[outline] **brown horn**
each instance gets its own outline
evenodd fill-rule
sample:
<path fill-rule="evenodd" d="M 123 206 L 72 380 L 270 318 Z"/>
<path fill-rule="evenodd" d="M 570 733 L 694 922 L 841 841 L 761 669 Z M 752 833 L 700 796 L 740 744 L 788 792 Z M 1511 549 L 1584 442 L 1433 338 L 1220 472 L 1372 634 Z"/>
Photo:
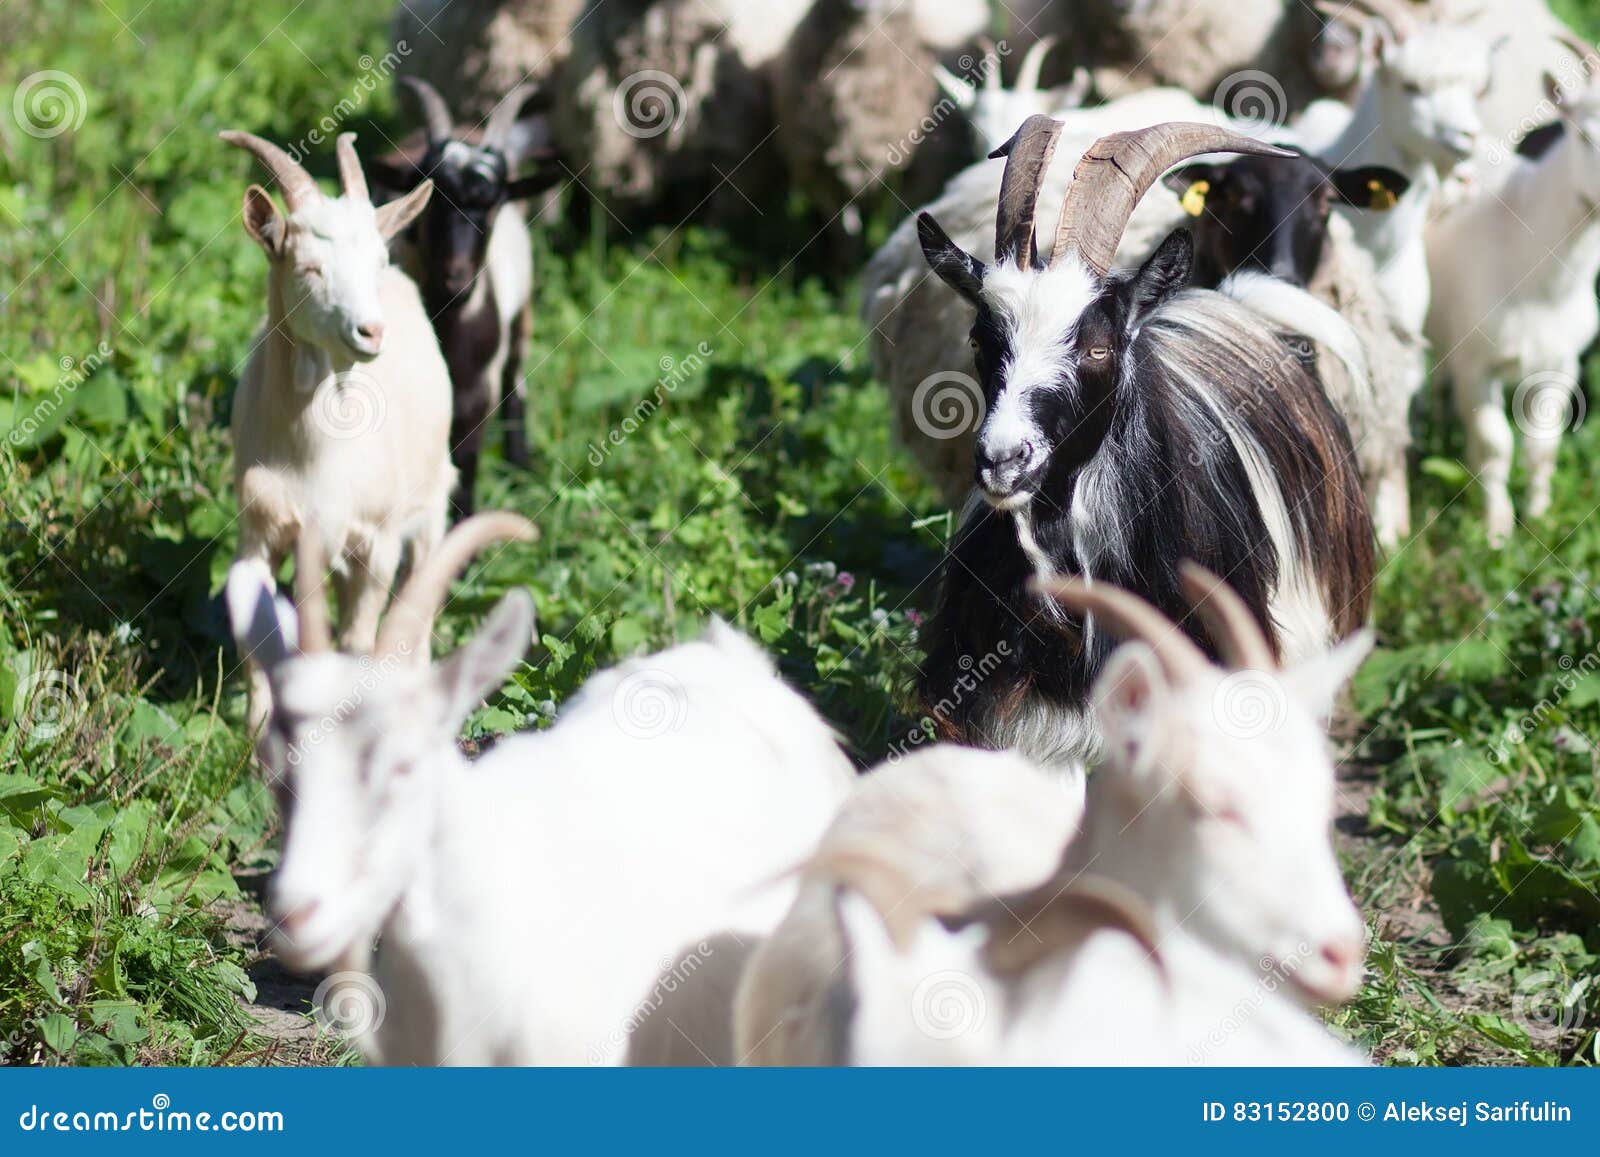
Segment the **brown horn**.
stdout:
<path fill-rule="evenodd" d="M 1010 139 L 989 156 L 1006 156 L 996 220 L 995 261 L 1000 263 L 1011 257 L 1020 269 L 1030 269 L 1036 262 L 1035 219 L 1041 184 L 1053 156 L 1063 125 L 1052 118 L 1036 114 L 1028 118 Z"/>
<path fill-rule="evenodd" d="M 225 142 L 250 152 L 271 174 L 277 183 L 286 206 L 290 213 L 319 195 L 318 187 L 308 172 L 286 152 L 275 144 L 251 133 L 233 130 L 219 132 L 219 137 Z"/>
<path fill-rule="evenodd" d="M 300 652 L 306 656 L 331 651 L 333 644 L 329 615 L 324 587 L 327 567 L 320 532 L 317 528 L 302 525 L 295 544 L 295 563 L 294 586 Z"/>
<path fill-rule="evenodd" d="M 452 529 L 410 577 L 393 599 L 378 635 L 375 652 L 380 655 L 400 654 L 406 647 L 422 655 L 435 618 L 447 599 L 451 583 L 466 567 L 479 550 L 495 541 L 535 541 L 538 536 L 537 527 L 521 516 L 506 511 L 481 513 L 465 520 Z"/>
<path fill-rule="evenodd" d="M 1181 629 L 1145 600 L 1121 588 L 1104 583 L 1091 583 L 1078 576 L 1035 581 L 1032 588 L 1073 610 L 1095 616 L 1097 624 L 1113 635 L 1147 644 L 1157 656 L 1169 680 L 1175 683 L 1187 681 L 1207 672 L 1212 666 L 1203 651 Z"/>
<path fill-rule="evenodd" d="M 370 201 L 370 195 L 362 166 L 354 146 L 356 134 L 351 131 L 338 135 L 336 142 L 336 149 L 342 189 L 345 196 L 353 200 L 363 200 Z"/>
<path fill-rule="evenodd" d="M 523 108 L 538 91 L 538 85 L 531 83 L 521 83 L 506 94 L 490 113 L 483 132 L 482 147 L 504 153 L 509 145 L 512 131 Z"/>
<path fill-rule="evenodd" d="M 1270 643 L 1257 618 L 1237 592 L 1216 574 L 1194 562 L 1185 559 L 1179 566 L 1180 591 L 1204 623 L 1225 665 L 1235 670 L 1276 670 L 1278 665 Z"/>
<path fill-rule="evenodd" d="M 1144 195 L 1169 167 L 1189 158 L 1217 151 L 1286 158 L 1297 154 L 1212 125 L 1177 122 L 1105 136 L 1088 149 L 1078 163 L 1062 209 L 1051 264 L 1072 253 L 1102 278 L 1109 272 L 1126 225 Z"/>
<path fill-rule="evenodd" d="M 399 84 L 412 94 L 422 115 L 425 134 L 430 147 L 436 146 L 450 139 L 454 133 L 454 119 L 443 97 L 429 82 L 416 77 L 400 77 Z"/>

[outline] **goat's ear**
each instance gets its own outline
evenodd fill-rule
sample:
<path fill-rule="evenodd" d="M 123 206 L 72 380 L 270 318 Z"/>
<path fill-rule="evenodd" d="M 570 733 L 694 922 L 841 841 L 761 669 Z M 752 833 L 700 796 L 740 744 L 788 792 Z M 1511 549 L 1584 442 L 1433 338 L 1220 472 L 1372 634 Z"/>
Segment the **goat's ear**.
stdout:
<path fill-rule="evenodd" d="M 243 220 L 247 232 L 271 257 L 277 257 L 282 252 L 287 230 L 286 221 L 265 189 L 259 185 L 251 185 L 246 191 L 243 202 Z"/>
<path fill-rule="evenodd" d="M 515 179 L 507 184 L 506 201 L 521 201 L 537 195 L 557 185 L 565 174 L 563 168 L 556 164 L 548 164 L 532 174 Z"/>
<path fill-rule="evenodd" d="M 433 191 L 432 180 L 424 180 L 403 197 L 380 206 L 376 210 L 378 228 L 385 240 L 391 240 L 410 225 L 427 205 Z"/>
<path fill-rule="evenodd" d="M 449 720 L 457 727 L 476 706 L 502 685 L 506 677 L 521 661 L 531 641 L 535 620 L 532 596 L 520 589 L 509 592 L 490 614 L 475 636 L 436 667 L 437 688 L 446 703 Z"/>
<path fill-rule="evenodd" d="M 1195 250 L 1192 236 L 1186 228 L 1171 233 L 1122 290 L 1130 311 L 1130 320 L 1134 320 L 1158 306 L 1171 295 L 1188 286 L 1194 268 Z"/>
<path fill-rule="evenodd" d="M 917 220 L 918 237 L 925 257 L 931 269 L 948 285 L 975 307 L 980 304 L 980 293 L 985 270 L 983 263 L 965 252 L 947 235 L 929 213 L 919 213 Z"/>
<path fill-rule="evenodd" d="M 1373 650 L 1374 636 L 1370 630 L 1363 629 L 1341 642 L 1327 653 L 1307 661 L 1284 673 L 1282 679 L 1292 695 L 1319 719 L 1326 724 L 1343 689 Z"/>
<path fill-rule="evenodd" d="M 1218 179 L 1216 166 L 1201 164 L 1185 166 L 1174 170 L 1161 179 L 1166 187 L 1179 195 L 1181 206 L 1190 217 L 1200 217 L 1205 209 L 1207 195 L 1211 193 Z"/>
<path fill-rule="evenodd" d="M 1110 756 L 1117 766 L 1135 775 L 1143 775 L 1155 764 L 1161 745 L 1162 720 L 1167 712 L 1171 691 L 1155 653 L 1144 643 L 1128 643 L 1117 649 L 1107 661 L 1093 688 L 1093 708 Z"/>
<path fill-rule="evenodd" d="M 225 589 L 225 598 L 233 635 L 240 655 L 269 670 L 297 651 L 298 644 L 296 616 L 290 603 L 276 596 L 272 574 L 260 561 L 238 561 L 230 568 Z"/>
<path fill-rule="evenodd" d="M 1368 166 L 1356 168 L 1334 170 L 1331 174 L 1332 184 L 1341 202 L 1348 206 L 1371 211 L 1387 211 L 1395 207 L 1410 188 L 1410 179 L 1397 171 L 1379 166 Z"/>

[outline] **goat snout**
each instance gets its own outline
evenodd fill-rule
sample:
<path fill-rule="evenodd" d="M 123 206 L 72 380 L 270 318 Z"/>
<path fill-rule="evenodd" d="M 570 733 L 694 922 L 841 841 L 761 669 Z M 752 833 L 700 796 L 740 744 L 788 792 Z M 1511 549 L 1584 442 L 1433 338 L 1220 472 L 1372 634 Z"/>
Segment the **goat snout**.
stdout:
<path fill-rule="evenodd" d="M 355 324 L 350 332 L 349 343 L 358 354 L 373 358 L 382 351 L 386 329 L 385 324 L 380 321 L 367 321 Z"/>
<path fill-rule="evenodd" d="M 291 908 L 279 916 L 278 927 L 285 936 L 294 937 L 301 933 L 315 916 L 319 907 L 318 900 L 311 900 Z"/>
<path fill-rule="evenodd" d="M 1294 977 L 1307 994 L 1319 1002 L 1336 1003 L 1346 1000 L 1359 988 L 1363 974 L 1366 946 L 1364 937 L 1357 932 L 1325 940 L 1313 958 L 1295 972 Z"/>
<path fill-rule="evenodd" d="M 1002 501 L 1014 497 L 1027 486 L 1036 470 L 1040 456 L 1038 444 L 1035 440 L 1025 440 L 1000 447 L 981 447 L 977 456 L 977 468 L 978 482 L 991 501 Z"/>
<path fill-rule="evenodd" d="M 1444 130 L 1440 135 L 1441 144 L 1457 157 L 1465 159 L 1472 156 L 1476 149 L 1480 133 L 1473 127 Z"/>

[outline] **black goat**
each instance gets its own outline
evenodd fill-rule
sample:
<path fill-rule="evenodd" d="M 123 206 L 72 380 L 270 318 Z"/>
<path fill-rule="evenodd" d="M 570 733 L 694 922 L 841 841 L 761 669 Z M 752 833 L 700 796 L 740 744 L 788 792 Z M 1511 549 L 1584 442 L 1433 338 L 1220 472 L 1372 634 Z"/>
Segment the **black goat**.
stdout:
<path fill-rule="evenodd" d="M 1067 195 L 1049 267 L 1039 257 L 1033 227 L 1040 182 L 1054 150 L 1060 123 L 1033 116 L 1006 147 L 993 267 L 965 254 L 926 213 L 917 224 L 931 268 L 978 310 L 971 337 L 987 406 L 976 449 L 978 490 L 949 549 L 938 607 L 925 632 L 927 656 L 919 687 L 926 710 L 944 736 L 978 745 L 1018 747 L 1041 761 L 1067 763 L 1089 755 L 1096 743 L 1084 706 L 1091 682 L 1109 652 L 1109 641 L 1089 624 L 1072 623 L 1030 591 L 1031 580 L 1076 572 L 1135 591 L 1208 646 L 1180 593 L 1177 564 L 1185 556 L 1222 575 L 1244 596 L 1281 658 L 1299 659 L 1356 630 L 1366 619 L 1373 568 L 1372 532 L 1344 424 L 1329 405 L 1305 349 L 1308 335 L 1288 333 L 1223 294 L 1189 288 L 1194 246 L 1186 231 L 1173 234 L 1135 275 L 1110 274 L 1111 261 L 1133 207 L 1166 168 L 1187 157 L 1224 150 L 1278 157 L 1280 151 L 1210 126 L 1171 124 L 1105 138 L 1086 152 Z M 1343 323 L 1319 306 L 1317 324 L 1338 331 Z"/>
<path fill-rule="evenodd" d="M 394 153 L 368 166 L 378 183 L 400 193 L 431 179 L 436 191 L 429 208 L 407 234 L 410 249 L 403 260 L 419 287 L 451 373 L 454 401 L 450 453 L 460 475 L 451 506 L 457 520 L 472 514 L 478 464 L 484 431 L 497 410 L 503 410 L 506 459 L 516 466 L 528 465 L 521 366 L 530 326 L 532 283 L 531 243 L 519 203 L 556 184 L 562 170 L 547 164 L 528 177 L 512 176 L 523 158 L 517 118 L 536 90 L 522 85 L 503 98 L 481 130 L 456 126 L 441 95 L 426 81 L 407 77 L 399 83 L 412 95 L 423 117 L 425 145 Z"/>

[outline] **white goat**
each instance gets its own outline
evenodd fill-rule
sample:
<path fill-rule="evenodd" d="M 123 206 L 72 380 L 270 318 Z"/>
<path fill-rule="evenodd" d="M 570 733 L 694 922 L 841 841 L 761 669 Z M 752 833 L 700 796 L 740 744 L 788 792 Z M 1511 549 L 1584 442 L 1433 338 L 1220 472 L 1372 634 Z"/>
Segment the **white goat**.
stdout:
<path fill-rule="evenodd" d="M 433 188 L 426 180 L 405 196 L 374 210 L 350 133 L 337 138 L 343 196 L 324 197 L 307 171 L 274 144 L 248 133 L 224 132 L 222 139 L 252 153 L 276 178 L 288 212 L 281 215 L 265 189 L 253 184 L 244 195 L 243 225 L 268 256 L 268 311 L 233 402 L 234 478 L 241 516 L 235 562 L 249 564 L 263 581 L 270 581 L 300 536 L 315 535 L 334 569 L 341 612 L 341 642 L 352 650 L 370 650 L 404 548 L 420 564 L 442 535 L 455 472 L 449 458 L 450 376 L 415 284 L 389 262 L 387 244 L 425 208 Z M 253 729 L 267 716 L 267 686 L 256 670 L 251 705 Z"/>
<path fill-rule="evenodd" d="M 950 71 L 941 63 L 935 64 L 934 75 L 945 95 L 960 109 L 969 125 L 978 156 L 986 157 L 1000 147 L 1030 115 L 1061 117 L 1083 106 L 1093 80 L 1085 68 L 1076 69 L 1068 85 L 1057 88 L 1041 88 L 1040 79 L 1045 59 L 1056 43 L 1055 37 L 1045 37 L 1033 42 L 1024 55 L 1012 88 L 1005 87 L 1002 76 L 1002 61 L 998 47 L 985 41 L 985 55 L 978 66 L 980 83 L 975 83 Z"/>
<path fill-rule="evenodd" d="M 1492 542 L 1503 545 L 1515 526 L 1515 514 L 1508 490 L 1515 438 L 1506 414 L 1506 389 L 1512 387 L 1511 410 L 1524 438 L 1527 466 L 1526 516 L 1538 519 L 1548 511 L 1559 443 L 1574 414 L 1582 354 L 1600 332 L 1594 287 L 1600 266 L 1600 86 L 1593 83 L 1573 99 L 1563 99 L 1551 79 L 1550 100 L 1561 116 L 1562 135 L 1538 158 L 1511 157 L 1509 177 L 1496 192 L 1475 197 L 1434 224 L 1428 237 L 1436 293 L 1427 333 L 1440 354 L 1440 372 L 1451 381 L 1457 411 L 1466 430 L 1469 463 L 1485 492 L 1487 531 Z"/>
<path fill-rule="evenodd" d="M 1102 629 L 1139 640 L 1118 650 L 1096 686 L 1095 708 L 1108 756 L 1092 777 L 1083 825 L 1052 880 L 1028 895 L 970 910 L 973 889 L 951 888 L 949 873 L 904 834 L 881 828 L 872 841 L 825 838 L 791 914 L 753 958 L 740 995 L 739 1044 L 760 1063 L 1140 1062 L 1331 1063 L 1353 1058 L 1275 991 L 1314 1001 L 1343 1001 L 1359 984 L 1364 949 L 1361 922 L 1346 892 L 1329 839 L 1335 777 L 1322 727 L 1336 694 L 1372 643 L 1366 632 L 1295 670 L 1279 671 L 1252 616 L 1230 589 L 1197 568 L 1185 567 L 1185 589 L 1234 671 L 1214 668 L 1176 626 L 1138 599 L 1104 584 L 1057 582 L 1050 591 Z M 1063 912 L 1084 914 L 1076 898 L 1051 915 L 1061 894 L 1087 895 L 1092 905 L 1131 896 L 1107 931 L 1129 937 L 1091 952 L 1047 929 Z M 976 813 L 951 811 L 944 841 L 978 863 L 997 835 L 973 824 Z M 1245 1002 L 1255 1003 L 1245 1034 L 1214 1049 L 1209 1034 Z M 965 910 L 979 927 L 950 933 L 931 918 L 958 918 Z M 946 1001 L 972 1013 L 961 1026 L 940 1019 Z M 1036 932 L 1026 931 L 1026 913 L 1046 917 Z M 1152 952 L 1166 973 L 1151 973 Z"/>
<path fill-rule="evenodd" d="M 1015 754 L 940 744 L 869 772 L 842 808 L 809 863 L 789 916 L 755 951 L 740 983 L 734 1018 L 735 1057 L 742 1063 L 780 1065 L 845 1063 L 842 1046 L 851 959 L 836 916 L 841 874 L 881 905 L 891 926 L 904 917 L 908 928 L 927 912 L 956 915 L 992 898 L 1038 885 L 1053 872 L 1081 817 L 1081 797 L 1060 779 Z"/>
<path fill-rule="evenodd" d="M 662 961 L 720 930 L 763 932 L 778 922 L 794 890 L 792 883 L 763 888 L 812 849 L 854 778 L 833 734 L 751 643 L 719 623 L 701 641 L 625 663 L 592 678 L 547 732 L 509 737 L 470 764 L 455 742 L 466 715 L 522 660 L 534 621 L 531 599 L 519 590 L 505 597 L 476 636 L 439 665 L 420 661 L 424 634 L 457 571 L 491 539 L 529 537 L 533 528 L 517 516 L 487 513 L 460 523 L 398 595 L 373 658 L 305 649 L 306 639 L 322 637 L 320 591 L 301 590 L 300 623 L 252 567 L 234 567 L 227 596 L 237 641 L 267 669 L 275 690 L 273 720 L 260 752 L 287 808 L 285 846 L 269 897 L 278 954 L 292 968 L 314 971 L 357 958 L 379 937 L 372 977 L 387 1007 L 363 1048 L 389 1064 L 620 1064 L 630 1030 L 657 1006 L 650 988 Z"/>

